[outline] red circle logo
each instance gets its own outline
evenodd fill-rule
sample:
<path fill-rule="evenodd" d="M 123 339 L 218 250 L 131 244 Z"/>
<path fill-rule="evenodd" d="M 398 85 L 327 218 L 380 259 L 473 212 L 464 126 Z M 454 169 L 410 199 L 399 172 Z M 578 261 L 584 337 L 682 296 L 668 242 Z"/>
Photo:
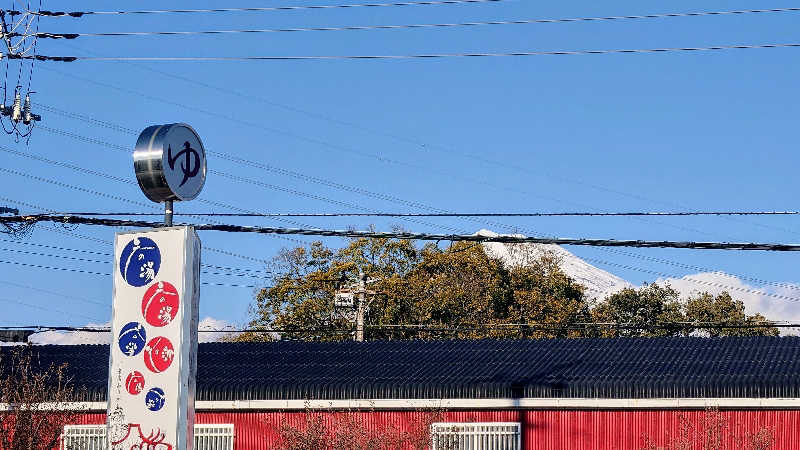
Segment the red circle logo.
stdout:
<path fill-rule="evenodd" d="M 129 373 L 126 379 L 126 390 L 132 395 L 137 395 L 144 389 L 145 381 L 143 374 L 138 371 L 134 371 Z"/>
<path fill-rule="evenodd" d="M 179 306 L 179 296 L 176 289 L 172 284 L 163 281 L 159 281 L 148 288 L 142 299 L 142 313 L 147 323 L 155 327 L 162 327 L 168 325 L 176 317 Z"/>
<path fill-rule="evenodd" d="M 175 356 L 174 348 L 170 341 L 164 337 L 156 337 L 149 341 L 143 352 L 144 360 L 145 364 L 149 370 L 155 373 L 163 372 L 169 368 Z"/>

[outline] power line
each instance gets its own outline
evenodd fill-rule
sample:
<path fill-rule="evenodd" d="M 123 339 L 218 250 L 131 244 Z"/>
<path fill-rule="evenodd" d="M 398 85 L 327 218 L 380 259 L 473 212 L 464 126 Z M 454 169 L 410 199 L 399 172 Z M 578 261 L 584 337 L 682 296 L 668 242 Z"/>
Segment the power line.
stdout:
<path fill-rule="evenodd" d="M 268 263 L 268 260 L 243 255 L 225 250 L 204 246 L 203 250 L 212 252 L 252 262 L 263 263 Z M 99 244 L 108 245 L 110 242 L 94 237 L 80 234 L 61 229 L 53 225 L 52 229 L 57 232 L 85 240 L 92 241 Z M 54 214 L 56 211 L 52 209 L 41 207 L 41 206 L 7 198 L 5 197 L 0 197 L 1 200 L 38 210 L 46 211 Z M 5 242 L 17 242 L 19 241 L 2 240 Z M 246 270 L 248 269 L 234 268 L 230 268 L 237 270 Z M 1 145 L 0 150 L 4 149 Z M 109 256 L 111 254 L 104 254 Z"/>
<path fill-rule="evenodd" d="M 436 211 L 442 214 L 450 214 L 444 210 L 423 204 L 402 199 L 394 196 L 373 192 L 362 188 L 354 187 L 289 170 L 280 168 L 254 161 L 248 160 L 221 152 L 209 151 L 208 153 L 236 163 L 268 171 L 274 172 L 319 184 L 399 204 Z M 258 180 L 250 179 L 223 172 L 213 170 L 209 172 L 243 183 L 314 199 L 341 206 L 370 211 L 360 206 L 314 194 L 311 194 Z M 71 138 L 104 146 L 128 153 L 125 147 L 72 133 L 47 127 L 40 127 L 46 131 L 67 136 Z M 488 224 L 498 226 L 502 228 L 509 228 L 505 224 L 492 221 L 487 222 L 472 220 L 482 225 Z M 447 226 L 448 230 L 466 234 L 466 231 Z M 435 227 L 437 225 L 425 222 L 410 220 L 421 224 Z M 228 205 L 228 208 L 242 211 L 243 209 Z M 531 231 L 527 234 L 541 234 L 537 231 Z M 200 202 L 214 203 L 201 199 Z"/>
<path fill-rule="evenodd" d="M 545 238 L 507 235 L 487 236 L 476 235 L 436 234 L 405 232 L 391 232 L 313 229 L 297 229 L 253 226 L 206 224 L 186 224 L 200 231 L 216 231 L 240 233 L 279 234 L 331 237 L 392 239 L 429 241 L 474 242 L 495 242 L 513 244 L 531 243 L 538 244 L 572 245 L 606 247 L 669 248 L 712 250 L 733 250 L 793 252 L 800 251 L 800 244 L 766 243 L 739 243 L 717 242 L 624 240 L 604 239 Z M 146 227 L 150 228 L 164 226 L 159 222 L 138 221 L 71 216 L 39 215 L 28 216 L 0 216 L 0 223 L 29 225 L 39 222 L 49 222 L 71 224 L 80 224 L 104 226 Z"/>
<path fill-rule="evenodd" d="M 67 259 L 70 260 L 84 262 L 100 264 L 107 264 L 111 261 L 104 261 L 96 260 L 64 255 L 60 255 L 37 252 L 23 250 L 17 249 L 12 249 L 0 247 L 0 251 L 4 251 L 28 255 L 35 256 L 41 256 L 51 258 Z"/>
<path fill-rule="evenodd" d="M 259 163 L 251 161 L 243 161 L 249 165 L 253 164 L 253 167 L 263 168 L 264 170 L 275 171 L 284 175 L 288 173 L 283 173 L 284 169 L 277 168 Z M 112 127 L 117 130 L 130 133 L 135 135 L 135 130 L 129 129 L 102 121 L 98 121 L 100 125 L 108 128 Z M 646 260 L 650 261 L 661 262 L 665 264 L 680 266 L 685 266 L 685 264 L 656 258 L 647 257 Z M 604 250 L 613 253 L 622 253 L 615 249 L 611 248 L 605 248 Z M 759 281 L 764 281 L 745 276 L 740 276 L 744 279 L 747 279 Z M 624 253 L 627 256 L 635 257 L 639 258 L 641 256 L 628 253 Z M 766 283 L 778 285 L 785 287 L 782 283 L 769 282 Z M 304 175 L 293 172 L 287 175 L 293 176 L 296 175 Z M 225 154 L 219 154 L 218 156 L 228 159 Z M 431 208 L 424 205 L 418 206 L 426 209 Z M 76 115 L 67 113 L 65 115 L 73 117 Z M 86 117 L 81 117 L 80 120 L 86 120 Z M 308 181 L 317 182 L 317 180 L 315 179 Z M 730 287 L 730 289 L 738 289 L 735 287 Z M 63 111 L 59 111 L 61 114 L 66 113 Z M 95 119 L 88 118 L 94 122 Z M 235 162 L 241 162 L 236 160 L 232 159 Z"/>
<path fill-rule="evenodd" d="M 62 315 L 66 315 L 70 316 L 79 317 L 93 321 L 97 321 L 100 322 L 101 320 L 96 317 L 87 316 L 79 313 L 65 311 L 58 309 L 53 308 L 50 306 L 42 306 L 29 303 L 18 300 L 7 299 L 5 298 L 0 298 L 0 302 L 12 303 L 30 308 L 52 313 L 57 313 Z"/>
<path fill-rule="evenodd" d="M 80 61 L 110 62 L 114 61 L 175 62 L 197 62 L 276 61 L 327 60 L 378 60 L 427 59 L 490 57 L 511 57 L 561 55 L 639 54 L 650 53 L 696 52 L 743 49 L 794 48 L 800 47 L 800 43 L 770 43 L 768 44 L 753 44 L 725 45 L 690 47 L 672 47 L 637 49 L 566 50 L 556 51 L 485 52 L 404 54 L 398 55 L 328 55 L 284 56 L 275 55 L 253 56 L 161 57 L 146 56 L 140 57 L 127 56 L 115 57 L 73 56 L 18 56 L 13 59 L 35 59 L 43 61 L 71 62 Z"/>
<path fill-rule="evenodd" d="M 100 264 L 110 264 L 111 260 L 98 260 L 62 255 L 37 252 L 16 249 L 12 249 L 0 247 L 0 251 L 4 251 L 34 256 L 41 256 L 51 258 L 66 259 L 76 261 Z M 238 269 L 229 267 L 219 266 L 212 266 L 212 267 L 226 272 L 214 272 L 205 270 L 201 271 L 202 274 L 211 275 L 233 276 L 240 277 L 245 277 L 259 279 L 263 279 L 262 276 L 250 273 L 235 273 Z M 57 248 L 59 247 L 48 246 L 40 244 L 31 244 L 32 245 L 36 245 L 51 248 Z M 69 251 L 74 249 L 58 248 L 60 249 Z M 201 263 L 201 267 L 209 267 L 209 266 Z M 81 250 L 73 250 L 77 251 Z"/>
<path fill-rule="evenodd" d="M 664 278 L 669 278 L 686 281 L 696 284 L 713 287 L 745 293 L 765 296 L 787 301 L 800 302 L 800 298 L 793 297 L 779 294 L 775 294 L 757 290 L 734 286 L 727 285 L 710 281 L 701 280 L 690 276 L 686 276 L 679 278 L 669 274 L 637 267 L 590 258 L 582 258 L 586 261 L 613 266 L 624 269 L 642 272 Z"/>
<path fill-rule="evenodd" d="M 25 263 L 17 261 L 12 261 L 0 260 L 0 264 L 7 264 L 49 270 L 71 272 L 108 277 L 112 275 L 111 273 L 103 273 L 80 269 L 60 267 L 36 264 Z M 225 287 L 254 288 L 265 288 L 265 286 L 236 284 L 212 282 L 206 282 L 204 281 L 200 284 L 207 285 L 220 286 Z"/>
<path fill-rule="evenodd" d="M 617 250 L 615 253 L 625 256 L 638 259 L 672 266 L 690 270 L 728 276 L 734 276 L 743 280 L 762 284 L 766 284 L 787 289 L 796 290 L 800 290 L 800 285 L 796 285 L 785 283 L 767 280 L 746 275 L 729 273 L 711 268 L 687 264 L 633 253 L 620 250 Z M 676 278 L 674 275 L 669 278 Z M 604 264 L 607 262 L 601 262 Z"/>
<path fill-rule="evenodd" d="M 31 290 L 48 294 L 64 299 L 70 299 L 95 305 L 110 308 L 112 304 L 109 302 L 102 302 L 72 295 L 62 292 L 56 292 L 32 286 L 4 280 L 0 280 L 0 284 L 3 284 L 27 290 Z"/>
<path fill-rule="evenodd" d="M 348 26 L 274 28 L 268 29 L 241 29 L 219 30 L 179 31 L 107 32 L 83 33 L 61 33 L 39 32 L 32 34 L 39 38 L 62 39 L 75 39 L 79 37 L 110 37 L 133 36 L 177 36 L 274 33 L 291 32 L 353 31 L 413 29 L 471 27 L 499 25 L 514 25 L 610 21 L 638 19 L 716 16 L 749 14 L 754 13 L 769 13 L 792 12 L 800 11 L 800 8 L 777 8 L 773 9 L 762 9 L 694 12 L 682 13 L 667 13 L 640 15 L 548 19 L 529 19 L 462 22 L 384 25 Z"/>
<path fill-rule="evenodd" d="M 210 152 L 224 159 L 228 159 L 232 161 L 271 171 L 277 171 L 283 175 L 296 176 L 303 176 L 304 179 L 309 177 L 309 181 L 323 183 L 340 189 L 349 188 L 357 190 L 353 192 L 363 193 L 367 195 L 395 202 L 399 202 L 404 204 L 408 203 L 420 208 L 427 209 L 437 209 L 432 207 L 420 204 L 410 202 L 390 196 L 385 196 L 382 194 L 377 194 L 358 188 L 354 188 L 320 179 L 284 169 L 279 168 L 252 161 L 246 160 L 223 153 L 215 152 Z M 617 253 L 636 258 L 682 267 L 688 266 L 682 263 L 650 257 L 643 257 L 630 253 L 626 253 L 613 248 L 603 248 L 603 250 L 613 253 Z M 792 289 L 798 289 L 798 287 L 786 284 L 766 281 L 747 276 L 738 276 L 741 278 Z M 739 287 L 716 284 L 715 286 L 733 290 L 742 290 Z M 123 150 L 124 147 L 99 141 L 102 145 L 107 145 L 113 148 Z M 612 265 L 617 264 L 601 260 L 595 259 L 594 261 L 604 264 L 608 264 Z M 116 128 L 123 128 L 103 121 L 100 126 L 105 126 L 110 125 Z M 773 295 L 757 291 L 751 291 L 754 293 L 771 296 Z M 83 137 L 69 133 L 72 138 L 81 138 Z M 251 180 L 247 183 L 261 183 L 255 180 Z M 659 273 L 660 276 L 664 276 L 673 277 L 673 276 Z M 713 271 L 713 269 L 703 269 L 707 271 Z M 94 141 L 90 137 L 85 139 Z M 136 132 L 128 129 L 132 133 Z M 85 120 L 85 117 L 80 120 Z"/>
<path fill-rule="evenodd" d="M 484 326 L 450 326 L 415 324 L 364 325 L 366 329 L 387 331 L 388 330 L 460 332 L 493 330 L 498 331 L 512 331 L 516 328 L 539 331 L 576 330 L 597 328 L 602 329 L 634 330 L 663 329 L 683 330 L 692 329 L 740 329 L 763 328 L 795 328 L 800 327 L 800 323 L 784 321 L 731 321 L 709 322 L 673 321 L 672 322 L 640 323 L 591 322 L 555 323 L 524 323 L 502 324 L 488 324 Z M 355 328 L 313 327 L 283 328 L 260 327 L 238 328 L 227 327 L 220 329 L 205 329 L 197 331 L 208 333 L 352 333 Z M 110 327 L 83 327 L 61 326 L 31 325 L 27 326 L 2 326 L 1 330 L 27 330 L 32 329 L 44 331 L 60 331 L 106 333 L 111 331 Z"/>
<path fill-rule="evenodd" d="M 560 203 L 574 203 L 515 188 L 501 187 L 480 179 L 466 177 L 461 174 L 437 170 L 427 165 L 416 164 L 392 159 L 380 154 L 375 154 L 313 138 L 261 125 L 217 112 L 191 107 L 139 92 L 65 73 L 48 67 L 48 70 L 105 87 L 170 105 L 228 120 L 241 125 L 245 125 L 303 141 L 387 163 L 447 176 L 467 182 L 471 185 L 479 184 L 509 192 L 551 200 Z M 391 195 L 370 191 L 359 187 L 351 186 L 287 169 L 219 152 L 209 151 L 214 156 L 239 164 L 333 188 L 420 209 L 438 212 L 449 212 L 444 210 L 423 204 L 402 199 Z M 149 70 L 188 82 L 197 83 L 194 79 L 181 77 L 155 70 L 145 66 L 129 63 L 135 67 L 143 67 Z M 122 126 L 92 119 L 91 124 L 121 131 Z M 60 132 L 60 134 L 100 145 L 104 145 L 91 138 L 83 139 L 69 132 Z M 480 162 L 498 164 L 519 170 L 518 166 L 509 165 L 475 156 Z M 87 118 L 59 111 L 55 113 L 82 120 Z M 507 229 L 507 225 L 495 222 L 488 222 L 487 224 Z M 543 234 L 537 231 L 528 230 L 527 235 Z M 128 129 L 124 131 L 137 136 L 137 131 Z M 45 127 L 45 131 L 55 132 L 56 131 Z M 124 147 L 108 144 L 114 148 Z M 485 223 L 472 220 L 483 225 Z"/>
<path fill-rule="evenodd" d="M 217 170 L 209 170 L 209 173 L 217 175 L 252 186 L 256 186 L 349 208 L 372 211 L 359 205 L 314 194 L 259 180 L 247 178 Z M 283 175 L 292 176 L 317 183 L 381 199 L 408 204 L 422 208 L 432 208 L 418 203 L 405 201 L 392 196 L 368 191 L 360 188 L 352 187 L 286 169 L 268 166 L 275 170 L 279 170 Z M 6 149 L 0 146 L 0 150 L 17 155 L 34 159 L 51 164 L 129 184 L 136 184 L 129 180 L 86 169 L 72 164 L 56 161 L 19 151 Z M 45 131 L 102 146 L 129 153 L 129 149 L 123 146 L 80 135 L 62 130 L 40 126 Z M 264 165 L 260 163 L 243 159 L 221 152 L 208 151 L 207 153 L 227 160 L 254 167 L 264 169 Z M 259 213 L 228 204 L 199 198 L 199 202 L 244 212 L 253 216 L 269 217 L 263 213 Z M 310 228 L 310 225 L 285 220 L 287 216 L 273 215 L 271 217 L 301 227 Z M 432 227 L 439 225 L 417 220 L 409 219 L 409 221 Z M 445 225 L 445 228 L 455 232 L 462 232 L 466 231 Z M 306 246 L 307 242 L 289 239 Z"/>
<path fill-rule="evenodd" d="M 85 270 L 81 269 L 57 267 L 44 265 L 34 264 L 25 263 L 16 261 L 10 261 L 0 260 L 0 264 L 8 264 L 26 267 L 36 268 L 50 270 L 70 272 L 79 273 L 102 276 L 110 276 L 110 273 L 104 273 Z"/>
<path fill-rule="evenodd" d="M 229 217 L 326 217 L 429 217 L 440 218 L 479 217 L 613 217 L 636 216 L 785 216 L 800 215 L 800 211 L 663 211 L 634 211 L 630 212 L 542 212 L 520 213 L 420 213 L 371 212 L 363 213 L 350 212 L 338 213 L 197 213 L 173 213 L 177 216 Z M 57 215 L 104 216 L 158 216 L 162 213 L 126 212 L 56 212 Z"/>
<path fill-rule="evenodd" d="M 133 66 L 171 78 L 180 80 L 189 83 L 231 94 L 250 100 L 254 99 L 272 106 L 278 107 L 285 110 L 302 114 L 318 119 L 324 120 L 334 123 L 347 126 L 407 143 L 422 147 L 426 151 L 431 149 L 450 154 L 454 153 L 451 149 L 433 144 L 422 142 L 416 139 L 375 130 L 345 121 L 274 102 L 254 95 L 252 93 L 244 94 L 232 89 L 216 86 L 200 81 L 193 77 L 186 77 L 145 66 L 132 63 L 127 63 Z M 553 175 L 545 172 L 544 175 L 563 182 L 578 184 L 594 189 L 640 200 L 651 201 L 647 198 L 637 194 L 617 190 L 587 182 Z M 162 99 L 141 93 L 137 93 L 119 87 L 80 77 L 73 77 L 78 79 L 136 95 L 143 96 L 152 100 L 166 103 L 231 120 L 235 120 L 228 116 L 194 108 L 172 102 L 166 102 Z M 578 203 L 564 200 L 522 190 L 518 188 L 500 187 L 484 181 L 472 179 L 471 183 L 478 183 L 503 190 L 555 201 L 560 204 L 569 203 L 583 208 L 588 206 Z M 526 170 L 518 165 L 514 165 L 504 161 L 494 160 L 487 158 L 483 154 L 479 155 L 468 153 L 455 153 L 461 156 L 482 162 L 530 173 L 530 170 Z M 397 161 L 387 160 L 381 155 L 371 155 L 338 146 L 325 142 L 317 142 L 323 145 L 329 146 L 335 149 L 356 153 L 363 156 L 376 157 L 382 162 L 388 162 L 409 165 Z M 761 227 L 774 229 L 798 235 L 797 231 L 752 222 L 745 222 Z M 661 222 L 655 222 L 667 226 L 687 231 L 698 232 L 702 234 L 708 234 L 699 230 Z M 276 171 L 284 175 L 296 176 L 292 174 L 282 173 L 280 168 L 260 164 L 262 169 L 269 171 Z M 270 129 L 271 131 L 297 138 L 299 136 L 284 132 L 280 130 Z M 121 126 L 105 123 L 106 127 L 115 129 Z M 76 118 L 74 114 L 64 113 L 60 111 L 56 113 Z M 252 125 L 239 119 L 235 122 L 247 125 Z M 73 76 L 54 69 L 48 69 L 69 76 Z M 235 161 L 250 165 L 251 161 Z M 675 205 L 656 201 L 674 208 Z M 131 133 L 136 134 L 136 130 L 130 130 Z M 455 175 L 456 178 L 465 179 L 462 177 Z M 646 221 L 647 219 L 639 218 L 639 220 Z M 308 181 L 315 182 L 318 181 L 309 179 Z M 604 251 L 612 251 L 611 248 Z M 736 220 L 734 217 L 729 220 Z"/>
<path fill-rule="evenodd" d="M 417 6 L 453 5 L 464 4 L 495 3 L 505 0 L 433 0 L 431 1 L 420 1 L 385 3 L 340 4 L 330 5 L 311 5 L 264 7 L 226 8 L 198 9 L 141 10 L 127 11 L 73 11 L 69 12 L 40 10 L 36 11 L 6 11 L 10 15 L 30 14 L 49 17 L 67 17 L 78 18 L 90 15 L 114 15 L 155 14 L 186 13 L 213 13 L 246 12 L 290 11 L 301 10 L 328 9 L 386 7 Z"/>
<path fill-rule="evenodd" d="M 35 160 L 49 164 L 108 179 L 117 182 L 130 185 L 137 185 L 131 180 L 82 167 L 62 161 L 56 161 L 36 155 L 0 146 L 0 151 Z M 59 182 L 54 180 L 7 169 L 0 168 L 0 171 L 5 171 L 20 176 L 92 194 L 125 202 L 152 209 L 153 205 L 122 198 L 117 196 Z M 111 148 L 128 154 L 129 150 L 122 146 L 60 130 L 42 126 L 43 130 L 86 142 Z M 217 204 L 231 209 L 253 213 L 234 206 L 198 198 L 198 202 L 210 204 Z M 283 238 L 306 246 L 305 242 L 285 237 Z M 252 258 L 228 252 L 230 255 L 252 260 Z M 305 226 L 292 221 L 287 221 L 294 225 Z M 254 259 L 260 262 L 265 261 Z"/>

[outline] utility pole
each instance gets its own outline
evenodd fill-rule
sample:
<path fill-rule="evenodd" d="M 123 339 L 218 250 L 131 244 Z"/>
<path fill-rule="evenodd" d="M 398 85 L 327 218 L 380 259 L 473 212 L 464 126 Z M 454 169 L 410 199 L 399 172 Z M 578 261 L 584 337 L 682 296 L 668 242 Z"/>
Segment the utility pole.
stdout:
<path fill-rule="evenodd" d="M 356 318 L 356 333 L 355 340 L 359 342 L 364 342 L 364 318 L 366 306 L 366 274 L 362 273 L 359 282 L 357 311 Z"/>
<path fill-rule="evenodd" d="M 369 305 L 367 299 L 367 295 L 376 295 L 377 291 L 367 290 L 367 284 L 379 280 L 369 280 L 366 273 L 361 273 L 355 288 L 351 287 L 337 288 L 334 300 L 334 308 L 351 311 L 355 310 L 354 315 L 350 315 L 349 321 L 354 322 L 356 328 L 354 338 L 354 340 L 360 342 L 364 341 L 365 316 Z"/>

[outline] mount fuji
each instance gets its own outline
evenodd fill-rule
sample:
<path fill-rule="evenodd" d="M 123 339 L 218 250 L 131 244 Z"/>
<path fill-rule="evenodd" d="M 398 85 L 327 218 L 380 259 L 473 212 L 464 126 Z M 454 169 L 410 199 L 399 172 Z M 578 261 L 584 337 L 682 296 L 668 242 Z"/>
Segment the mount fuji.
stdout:
<path fill-rule="evenodd" d="M 545 253 L 551 253 L 557 257 L 562 271 L 574 280 L 587 288 L 586 296 L 592 299 L 601 299 L 624 288 L 634 287 L 631 283 L 604 270 L 591 265 L 560 246 L 552 244 L 537 244 L 533 243 L 513 244 L 491 242 L 482 244 L 487 255 L 497 258 L 509 266 L 524 264 L 532 258 L 536 258 Z M 501 236 L 497 233 L 484 229 L 477 232 L 478 236 L 494 237 Z"/>

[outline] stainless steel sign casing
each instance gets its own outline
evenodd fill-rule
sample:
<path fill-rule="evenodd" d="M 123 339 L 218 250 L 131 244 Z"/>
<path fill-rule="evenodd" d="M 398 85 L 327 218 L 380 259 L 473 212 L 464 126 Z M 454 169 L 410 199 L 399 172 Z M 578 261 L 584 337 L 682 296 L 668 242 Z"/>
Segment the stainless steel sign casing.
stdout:
<path fill-rule="evenodd" d="M 191 126 L 182 123 L 151 126 L 145 129 L 138 138 L 134 152 L 134 168 L 138 184 L 149 200 L 159 203 L 169 201 L 185 201 L 195 199 L 204 186 L 206 175 L 206 159 L 204 147 L 198 135 Z"/>
<path fill-rule="evenodd" d="M 115 259 L 113 279 L 112 342 L 110 347 L 107 424 L 108 448 L 112 450 L 191 450 L 193 442 L 194 411 L 201 243 L 192 227 L 173 227 L 142 231 L 118 233 L 115 240 Z"/>

